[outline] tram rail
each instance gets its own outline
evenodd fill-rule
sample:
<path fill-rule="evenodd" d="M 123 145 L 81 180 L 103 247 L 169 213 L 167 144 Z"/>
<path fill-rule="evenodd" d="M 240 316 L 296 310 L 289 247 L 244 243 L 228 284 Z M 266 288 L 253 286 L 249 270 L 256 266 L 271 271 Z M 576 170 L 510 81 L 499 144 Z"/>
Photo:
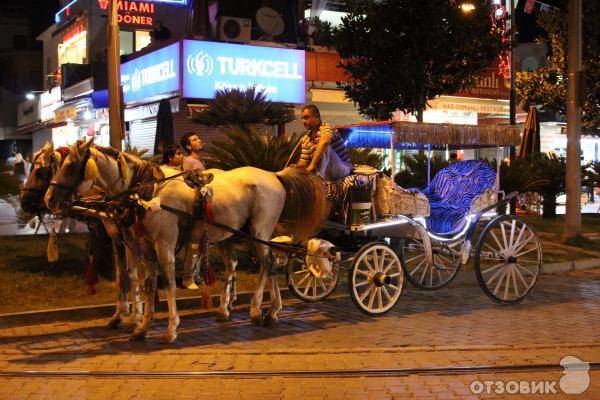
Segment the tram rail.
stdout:
<path fill-rule="evenodd" d="M 188 379 L 192 378 L 201 379 L 213 378 L 222 379 L 232 378 L 239 379 L 260 379 L 281 377 L 288 378 L 336 378 L 375 377 L 399 377 L 415 375 L 427 376 L 432 375 L 464 375 L 477 374 L 563 371 L 564 367 L 557 364 L 512 364 L 508 365 L 481 365 L 446 367 L 403 368 L 357 369 L 278 370 L 258 371 L 91 371 L 83 370 L 61 371 L 44 370 L 0 371 L 0 378 L 109 378 L 170 379 Z M 590 370 L 600 370 L 600 362 L 589 362 Z"/>

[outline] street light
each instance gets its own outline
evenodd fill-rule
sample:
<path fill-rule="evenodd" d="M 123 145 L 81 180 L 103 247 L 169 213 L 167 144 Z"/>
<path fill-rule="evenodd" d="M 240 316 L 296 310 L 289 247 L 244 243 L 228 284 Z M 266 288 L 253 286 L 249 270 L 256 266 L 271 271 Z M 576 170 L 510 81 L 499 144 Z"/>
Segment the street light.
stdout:
<path fill-rule="evenodd" d="M 35 98 L 35 94 L 43 93 L 43 91 L 28 91 L 25 96 L 27 100 L 33 100 Z"/>

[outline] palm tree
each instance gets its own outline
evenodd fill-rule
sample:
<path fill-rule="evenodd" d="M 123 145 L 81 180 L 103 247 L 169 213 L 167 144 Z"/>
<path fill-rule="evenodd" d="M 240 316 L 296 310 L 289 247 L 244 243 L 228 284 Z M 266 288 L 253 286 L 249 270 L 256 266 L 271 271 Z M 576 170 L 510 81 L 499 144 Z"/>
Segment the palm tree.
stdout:
<path fill-rule="evenodd" d="M 407 188 L 425 188 L 427 185 L 427 180 L 428 158 L 426 154 L 415 154 L 413 155 L 407 155 L 403 157 L 404 169 L 395 175 L 394 180 L 399 186 Z M 431 176 L 432 179 L 440 170 L 450 164 L 452 161 L 447 161 L 441 157 L 437 156 L 433 156 L 430 160 Z"/>
<path fill-rule="evenodd" d="M 205 150 L 206 154 L 205 159 L 207 167 L 228 170 L 245 166 L 251 166 L 270 171 L 278 171 L 284 169 L 285 165 L 300 139 L 300 135 L 284 136 L 279 137 L 266 134 L 261 134 L 257 129 L 249 129 L 247 130 L 237 126 L 228 131 L 224 139 L 213 141 L 212 145 Z"/>
<path fill-rule="evenodd" d="M 349 148 L 348 151 L 350 158 L 352 164 L 359 165 L 367 165 L 379 170 L 383 169 L 383 163 L 385 159 L 384 155 L 377 153 L 371 149 L 367 148 Z"/>
<path fill-rule="evenodd" d="M 202 124 L 210 126 L 235 126 L 247 130 L 251 128 L 259 128 L 265 125 L 272 126 L 284 124 L 293 121 L 295 117 L 293 105 L 272 102 L 267 100 L 264 91 L 258 91 L 253 87 L 245 91 L 237 89 L 232 89 L 218 90 L 214 99 L 210 101 L 205 109 L 199 112 L 193 112 L 192 118 Z"/>
<path fill-rule="evenodd" d="M 556 197 L 566 191 L 566 161 L 558 157 L 554 154 L 549 155 L 545 153 L 532 155 L 531 161 L 540 177 L 545 180 L 545 184 L 540 185 L 538 189 L 538 193 L 543 196 L 543 210 L 542 217 L 551 219 L 556 218 Z"/>

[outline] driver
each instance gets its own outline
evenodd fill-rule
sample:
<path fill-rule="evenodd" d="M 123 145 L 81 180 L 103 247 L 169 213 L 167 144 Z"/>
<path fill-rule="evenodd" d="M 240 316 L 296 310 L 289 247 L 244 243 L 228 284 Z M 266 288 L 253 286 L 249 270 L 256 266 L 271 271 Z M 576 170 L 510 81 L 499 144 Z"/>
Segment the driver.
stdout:
<path fill-rule="evenodd" d="M 353 167 L 350 162 L 350 158 L 342 137 L 337 130 L 330 125 L 322 122 L 319 110 L 315 105 L 306 105 L 302 110 L 301 115 L 302 123 L 306 129 L 306 133 L 301 140 L 301 145 L 302 151 L 300 159 L 296 167 L 305 169 L 309 172 L 313 172 L 325 180 L 332 181 L 340 180 L 351 174 Z"/>

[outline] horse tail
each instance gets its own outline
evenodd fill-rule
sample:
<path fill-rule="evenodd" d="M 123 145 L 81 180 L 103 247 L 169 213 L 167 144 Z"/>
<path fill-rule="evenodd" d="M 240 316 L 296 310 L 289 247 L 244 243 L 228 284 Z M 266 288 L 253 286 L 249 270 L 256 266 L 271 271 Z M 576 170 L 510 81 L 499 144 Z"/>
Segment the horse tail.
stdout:
<path fill-rule="evenodd" d="M 286 198 L 284 207 L 280 219 L 290 223 L 290 232 L 296 240 L 304 240 L 314 234 L 322 219 L 326 216 L 327 206 L 321 180 L 316 176 L 303 170 L 292 168 L 286 168 L 285 170 L 277 172 L 276 175 L 280 182 L 286 190 Z"/>

